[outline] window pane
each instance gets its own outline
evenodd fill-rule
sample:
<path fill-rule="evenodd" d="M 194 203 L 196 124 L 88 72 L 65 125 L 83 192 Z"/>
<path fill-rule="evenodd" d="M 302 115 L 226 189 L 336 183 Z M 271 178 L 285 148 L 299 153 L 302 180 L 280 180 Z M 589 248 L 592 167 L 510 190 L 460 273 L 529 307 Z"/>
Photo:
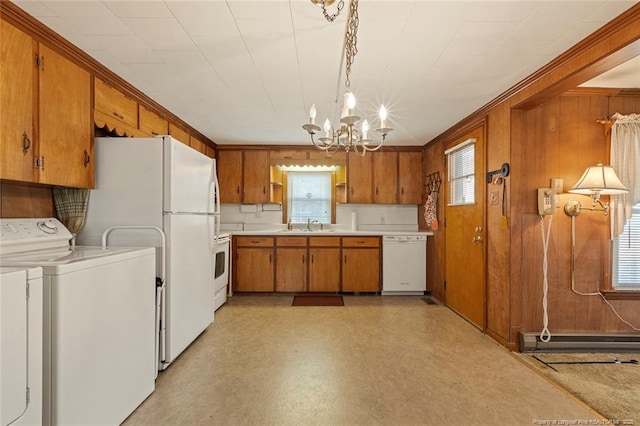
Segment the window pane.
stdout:
<path fill-rule="evenodd" d="M 624 230 L 614 241 L 613 248 L 613 287 L 622 290 L 640 290 L 640 204 L 636 204 L 633 209 L 631 219 L 626 222 Z"/>
<path fill-rule="evenodd" d="M 317 220 L 323 223 L 331 223 L 331 172 L 288 172 L 287 176 L 288 190 L 287 196 L 288 206 L 288 216 L 293 223 L 307 223 L 308 218 L 312 221 Z"/>
<path fill-rule="evenodd" d="M 447 155 L 448 165 L 449 200 L 448 201 L 449 205 L 462 205 L 475 203 L 475 144 L 471 143 L 458 150 L 454 150 Z"/>

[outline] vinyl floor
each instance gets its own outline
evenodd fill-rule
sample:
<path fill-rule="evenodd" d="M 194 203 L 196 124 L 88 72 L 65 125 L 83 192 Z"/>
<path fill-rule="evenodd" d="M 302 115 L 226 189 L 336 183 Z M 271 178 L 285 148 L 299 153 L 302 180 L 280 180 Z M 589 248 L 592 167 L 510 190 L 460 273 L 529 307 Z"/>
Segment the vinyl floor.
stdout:
<path fill-rule="evenodd" d="M 419 296 L 344 296 L 345 306 L 309 307 L 291 307 L 292 297 L 275 295 L 253 296 L 235 295 L 215 313 L 215 322 L 166 370 L 159 374 L 155 391 L 123 424 L 127 426 L 142 425 L 523 425 L 591 421 L 602 418 L 583 403 L 526 366 L 512 354 L 449 309 L 439 304 L 428 304 Z"/>

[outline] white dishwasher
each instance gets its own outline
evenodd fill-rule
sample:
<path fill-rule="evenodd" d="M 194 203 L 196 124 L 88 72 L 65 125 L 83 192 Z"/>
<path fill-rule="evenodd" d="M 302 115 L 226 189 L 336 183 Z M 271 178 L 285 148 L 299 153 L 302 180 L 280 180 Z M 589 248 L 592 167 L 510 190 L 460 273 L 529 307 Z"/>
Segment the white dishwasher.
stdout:
<path fill-rule="evenodd" d="M 383 268 L 382 295 L 424 295 L 426 290 L 426 246 L 427 236 L 423 235 L 393 235 L 391 236 L 383 236 Z"/>

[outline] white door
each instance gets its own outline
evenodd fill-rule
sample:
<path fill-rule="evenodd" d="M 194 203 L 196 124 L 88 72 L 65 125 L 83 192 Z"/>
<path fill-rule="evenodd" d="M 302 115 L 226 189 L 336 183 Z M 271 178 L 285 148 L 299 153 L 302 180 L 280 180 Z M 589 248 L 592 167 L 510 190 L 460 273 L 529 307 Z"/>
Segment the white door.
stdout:
<path fill-rule="evenodd" d="M 210 237 L 210 216 L 202 215 L 171 214 L 164 217 L 164 229 L 167 235 L 168 248 L 167 257 L 166 325 L 167 343 L 167 362 L 173 361 L 213 320 L 213 255 Z"/>
<path fill-rule="evenodd" d="M 213 211 L 212 200 L 213 160 L 199 152 L 172 138 L 165 136 L 164 141 L 165 174 L 164 179 L 164 188 L 165 192 L 164 205 L 164 212 L 188 212 L 205 213 Z"/>

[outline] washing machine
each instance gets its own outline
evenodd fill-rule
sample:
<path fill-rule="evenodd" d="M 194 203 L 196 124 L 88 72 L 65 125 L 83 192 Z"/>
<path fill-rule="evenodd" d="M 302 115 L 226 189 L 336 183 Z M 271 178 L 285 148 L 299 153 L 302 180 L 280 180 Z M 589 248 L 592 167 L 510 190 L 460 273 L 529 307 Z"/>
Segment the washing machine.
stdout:
<path fill-rule="evenodd" d="M 43 362 L 42 423 L 47 425 L 86 424 L 120 424 L 155 388 L 156 366 L 156 343 L 155 304 L 156 292 L 154 248 L 128 248 L 70 246 L 71 234 L 56 218 L 40 219 L 0 219 L 0 266 L 22 268 L 42 267 Z"/>
<path fill-rule="evenodd" d="M 0 425 L 36 425 L 42 423 L 42 403 L 43 331 L 42 268 L 38 267 L 25 269 L 0 267 Z"/>

